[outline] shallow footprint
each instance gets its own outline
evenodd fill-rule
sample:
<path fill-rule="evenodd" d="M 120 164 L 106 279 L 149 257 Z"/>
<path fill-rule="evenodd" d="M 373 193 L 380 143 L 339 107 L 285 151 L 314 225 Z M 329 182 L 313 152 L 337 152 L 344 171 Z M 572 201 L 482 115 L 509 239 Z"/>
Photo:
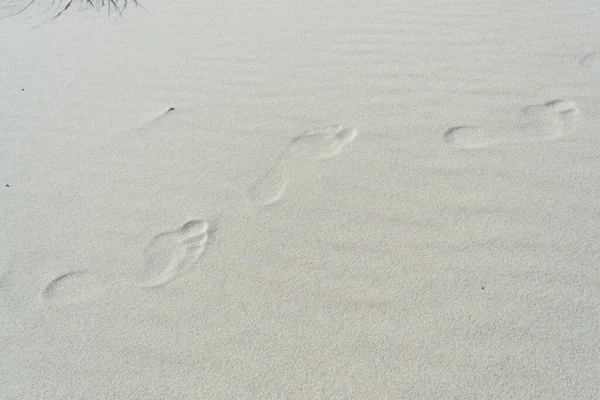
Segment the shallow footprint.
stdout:
<path fill-rule="evenodd" d="M 85 300 L 94 296 L 107 288 L 102 280 L 96 276 L 82 271 L 73 271 L 58 276 L 50 281 L 43 290 L 41 296 L 46 301 L 57 303 L 68 304 Z"/>
<path fill-rule="evenodd" d="M 545 141 L 555 140 L 574 131 L 576 119 L 579 114 L 578 106 L 570 100 L 557 99 L 541 104 L 532 105 L 522 108 L 515 121 L 509 129 L 500 129 L 498 134 L 493 134 L 489 131 L 473 126 L 459 126 L 448 129 L 444 134 L 444 142 L 459 148 L 468 149 L 484 148 L 499 144 L 522 143 Z"/>
<path fill-rule="evenodd" d="M 338 124 L 321 127 L 307 131 L 293 138 L 288 145 L 285 153 L 287 155 L 291 154 L 305 156 L 313 156 L 319 154 L 322 148 L 328 139 L 341 132 L 345 128 L 339 124 Z"/>
<path fill-rule="evenodd" d="M 497 142 L 491 138 L 491 134 L 483 129 L 473 126 L 457 126 L 448 129 L 444 134 L 444 140 L 446 143 L 459 148 L 470 149 L 476 149 L 485 148 Z"/>
<path fill-rule="evenodd" d="M 300 135 L 294 138 L 294 140 L 301 140 L 311 138 L 315 138 L 330 137 L 342 131 L 345 128 L 340 124 L 333 124 L 331 125 L 323 126 L 306 131 Z"/>
<path fill-rule="evenodd" d="M 589 71 L 594 72 L 600 72 L 600 52 L 594 52 L 589 54 L 588 54 L 581 59 L 580 64 L 583 68 Z"/>
<path fill-rule="evenodd" d="M 281 172 L 280 163 L 277 163 L 277 165 L 273 167 L 253 183 L 248 190 L 248 196 L 252 202 L 258 205 L 266 206 L 271 205 L 279 201 L 282 197 L 287 187 L 288 181 Z"/>
<path fill-rule="evenodd" d="M 510 138 L 516 141 L 522 141 L 527 142 L 554 139 L 562 136 L 563 132 L 562 120 L 560 114 L 556 112 L 549 106 L 545 104 L 543 105 L 534 105 L 525 107 L 522 109 L 517 122 L 517 128 L 514 133 L 514 137 Z"/>
<path fill-rule="evenodd" d="M 358 133 L 357 129 L 353 128 L 346 128 L 332 136 L 325 145 L 320 153 L 320 158 L 330 158 L 335 156 L 339 154 L 343 149 L 347 145 L 357 137 Z"/>
<path fill-rule="evenodd" d="M 305 156 L 315 156 L 319 158 L 330 158 L 340 153 L 347 144 L 354 140 L 359 132 L 354 128 L 345 128 L 340 124 L 335 124 L 314 129 L 306 132 L 292 139 L 288 147 L 287 152 L 293 153 Z"/>
<path fill-rule="evenodd" d="M 576 128 L 577 120 L 580 112 L 575 102 L 567 100 L 560 99 L 556 100 L 553 100 L 546 103 L 546 106 L 550 108 L 561 117 L 562 126 L 563 130 L 563 135 L 569 135 L 575 132 Z"/>
<path fill-rule="evenodd" d="M 150 242 L 146 250 L 146 267 L 145 274 L 148 277 L 142 287 L 157 287 L 162 286 L 188 271 L 198 259 L 203 252 L 208 238 L 208 223 L 203 220 L 192 220 L 185 224 L 180 228 L 174 231 L 165 232 L 154 237 Z"/>
<path fill-rule="evenodd" d="M 358 131 L 353 128 L 345 128 L 338 124 L 313 129 L 293 138 L 271 168 L 254 182 L 247 190 L 247 195 L 253 203 L 262 206 L 268 206 L 277 202 L 283 197 L 288 185 L 288 179 L 284 174 L 284 170 L 290 166 L 297 167 L 305 157 L 324 158 L 330 158 L 340 153 L 345 146 L 357 137 Z"/>
<path fill-rule="evenodd" d="M 567 100 L 561 99 L 556 99 L 558 100 L 553 100 L 546 103 L 545 106 L 550 108 L 554 112 L 564 115 L 570 116 L 574 116 L 579 115 L 579 110 L 575 102 Z"/>
<path fill-rule="evenodd" d="M 572 133 L 579 111 L 577 105 L 571 101 L 560 99 L 556 99 L 543 104 L 529 106 L 522 108 L 519 123 L 519 132 L 517 132 L 522 141 L 536 141 L 553 140 Z"/>

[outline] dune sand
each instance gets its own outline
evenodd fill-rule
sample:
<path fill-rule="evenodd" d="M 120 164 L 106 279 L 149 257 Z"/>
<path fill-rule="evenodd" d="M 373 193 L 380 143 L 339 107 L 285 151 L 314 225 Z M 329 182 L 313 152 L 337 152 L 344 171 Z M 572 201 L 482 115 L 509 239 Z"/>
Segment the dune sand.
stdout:
<path fill-rule="evenodd" d="M 600 8 L 595 0 L 563 0 L 249 1 L 143 1 L 146 10 L 131 7 L 121 16 L 73 9 L 51 23 L 43 2 L 16 16 L 0 20 L 0 356 L 0 398 L 7 399 L 242 399 L 600 399 Z M 0 10 L 6 16 L 20 3 L 6 0 Z"/>

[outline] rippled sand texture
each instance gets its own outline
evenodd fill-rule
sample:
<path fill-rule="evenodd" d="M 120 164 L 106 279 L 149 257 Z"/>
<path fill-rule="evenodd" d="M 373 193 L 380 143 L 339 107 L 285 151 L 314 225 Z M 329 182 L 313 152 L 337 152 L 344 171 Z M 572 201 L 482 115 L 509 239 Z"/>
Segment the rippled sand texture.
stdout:
<path fill-rule="evenodd" d="M 24 13 L 0 20 L 0 395 L 8 399 L 72 398 L 190 399 L 598 399 L 600 297 L 600 9 L 595 1 L 408 0 L 404 1 L 210 1 L 142 2 L 146 10 L 130 6 L 121 16 L 74 7 L 52 23 L 44 22 L 56 12 L 48 0 L 39 0 Z M 19 1 L 0 1 L 0 17 L 19 11 Z"/>

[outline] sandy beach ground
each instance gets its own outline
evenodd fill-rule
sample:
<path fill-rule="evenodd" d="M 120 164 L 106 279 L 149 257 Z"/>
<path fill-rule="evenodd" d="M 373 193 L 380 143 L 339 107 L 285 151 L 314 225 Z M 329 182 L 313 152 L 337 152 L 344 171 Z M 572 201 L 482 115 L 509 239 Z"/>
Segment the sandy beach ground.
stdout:
<path fill-rule="evenodd" d="M 599 399 L 600 389 L 600 3 L 591 0 L 219 1 L 143 1 L 144 9 L 130 6 L 121 17 L 105 11 L 72 9 L 51 23 L 46 20 L 58 10 L 41 0 L 25 12 L 0 21 L 0 399 Z M 0 15 L 9 16 L 28 2 L 0 1 Z"/>

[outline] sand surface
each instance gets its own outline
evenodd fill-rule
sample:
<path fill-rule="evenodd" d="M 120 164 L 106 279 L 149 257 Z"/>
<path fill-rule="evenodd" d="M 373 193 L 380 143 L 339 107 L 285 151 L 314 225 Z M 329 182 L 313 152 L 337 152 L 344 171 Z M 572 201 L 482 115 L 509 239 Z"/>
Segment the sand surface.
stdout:
<path fill-rule="evenodd" d="M 43 1 L 20 15 L 0 20 L 0 399 L 599 399 L 600 391 L 600 8 L 597 0 L 516 0 L 294 1 L 144 0 L 145 9 L 131 7 L 120 17 L 101 12 L 71 10 L 53 22 L 44 22 L 56 12 Z M 0 15 L 10 15 L 27 1 L 0 1 Z"/>

